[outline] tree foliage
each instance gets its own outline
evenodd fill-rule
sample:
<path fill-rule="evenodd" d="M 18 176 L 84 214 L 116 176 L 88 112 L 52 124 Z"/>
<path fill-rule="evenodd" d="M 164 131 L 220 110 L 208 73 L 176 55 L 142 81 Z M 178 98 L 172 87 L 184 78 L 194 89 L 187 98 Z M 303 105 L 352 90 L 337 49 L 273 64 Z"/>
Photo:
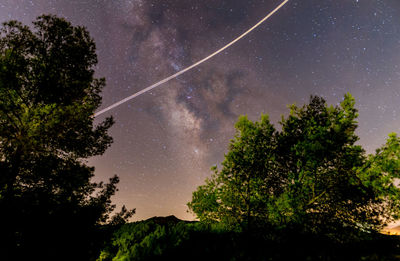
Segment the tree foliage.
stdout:
<path fill-rule="evenodd" d="M 113 139 L 106 133 L 113 123 L 111 116 L 95 126 L 92 116 L 101 103 L 100 93 L 105 84 L 105 79 L 94 79 L 94 67 L 97 62 L 94 42 L 85 28 L 72 26 L 69 22 L 55 16 L 43 15 L 33 22 L 33 29 L 16 21 L 5 22 L 0 30 L 0 206 L 2 213 L 0 219 L 2 248 L 13 255 L 15 260 L 22 259 L 26 254 L 30 259 L 45 260 L 89 260 L 90 251 L 95 251 L 91 241 L 98 231 L 98 227 L 110 220 L 109 214 L 116 208 L 111 202 L 110 197 L 116 192 L 117 176 L 111 178 L 108 184 L 91 182 L 95 168 L 87 166 L 84 159 L 101 154 L 111 145 Z M 119 223 L 134 213 L 125 209 L 112 222 Z"/>
<path fill-rule="evenodd" d="M 365 230 L 378 229 L 389 222 L 399 218 L 400 190 L 395 184 L 400 168 L 400 139 L 392 133 L 386 144 L 373 155 L 367 156 L 363 148 L 356 144 L 357 113 L 354 98 L 348 93 L 339 106 L 328 106 L 322 97 L 312 96 L 309 103 L 301 107 L 291 105 L 288 117 L 282 117 L 280 131 L 276 130 L 266 115 L 262 115 L 260 122 L 252 122 L 242 115 L 236 125 L 237 133 L 231 142 L 220 171 L 213 166 L 214 174 L 193 193 L 192 201 L 187 205 L 202 222 L 222 222 L 230 226 L 241 225 L 248 230 L 253 226 L 273 226 L 277 227 L 298 226 L 307 231 L 337 234 L 344 229 L 360 229 Z"/>

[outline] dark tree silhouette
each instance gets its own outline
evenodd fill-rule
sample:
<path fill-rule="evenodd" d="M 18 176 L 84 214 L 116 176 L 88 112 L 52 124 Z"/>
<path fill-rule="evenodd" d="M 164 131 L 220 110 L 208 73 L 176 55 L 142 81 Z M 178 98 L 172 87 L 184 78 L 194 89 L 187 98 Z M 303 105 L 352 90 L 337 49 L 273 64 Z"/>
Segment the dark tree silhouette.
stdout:
<path fill-rule="evenodd" d="M 37 17 L 32 29 L 16 21 L 5 22 L 1 28 L 0 47 L 0 226 L 1 247 L 0 260 L 5 255 L 12 256 L 12 260 L 90 260 L 92 256 L 96 256 L 101 239 L 101 224 L 121 224 L 134 212 L 124 209 L 113 218 L 109 216 L 115 207 L 109 198 L 115 193 L 118 177 L 111 178 L 108 184 L 91 182 L 95 168 L 87 166 L 84 159 L 101 154 L 111 145 L 113 139 L 106 133 L 113 123 L 111 116 L 95 126 L 92 116 L 101 103 L 100 93 L 105 84 L 105 79 L 94 79 L 94 67 L 97 62 L 94 42 L 85 28 L 73 26 L 63 19 L 48 15 Z"/>

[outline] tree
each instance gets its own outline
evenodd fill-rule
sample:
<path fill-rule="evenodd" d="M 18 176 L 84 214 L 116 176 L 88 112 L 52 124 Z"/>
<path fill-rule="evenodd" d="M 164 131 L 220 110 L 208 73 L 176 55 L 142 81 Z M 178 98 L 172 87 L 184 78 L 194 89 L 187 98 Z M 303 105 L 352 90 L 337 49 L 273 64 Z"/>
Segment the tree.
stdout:
<path fill-rule="evenodd" d="M 328 107 L 323 99 L 319 97 L 312 97 L 309 104 L 299 108 L 292 105 L 289 117 L 281 121 L 282 129 L 278 139 L 279 147 L 279 160 L 283 166 L 286 181 L 285 196 L 288 200 L 288 209 L 292 212 L 290 216 L 282 216 L 283 222 L 295 222 L 308 225 L 311 230 L 332 224 L 333 229 L 340 225 L 350 227 L 362 226 L 366 228 L 372 226 L 378 225 L 377 215 L 370 215 L 370 207 L 374 200 L 374 195 L 369 187 L 363 185 L 358 176 L 356 170 L 364 164 L 365 152 L 360 146 L 354 144 L 359 138 L 354 134 L 357 127 L 357 111 L 354 107 L 354 98 L 346 94 L 343 101 L 338 107 Z"/>
<path fill-rule="evenodd" d="M 274 167 L 275 162 L 273 152 L 276 147 L 276 141 L 274 136 L 275 130 L 270 123 L 267 115 L 263 115 L 260 122 L 253 123 L 243 116 L 241 116 L 236 124 L 237 133 L 234 139 L 229 146 L 229 151 L 225 156 L 225 160 L 222 164 L 223 168 L 219 174 L 216 167 L 213 167 L 214 174 L 211 178 L 206 180 L 206 185 L 200 187 L 193 194 L 193 201 L 188 205 L 198 216 L 203 221 L 209 222 L 220 221 L 227 224 L 245 224 L 249 227 L 252 221 L 255 222 L 265 219 L 268 214 L 265 207 L 267 198 L 265 195 L 277 193 L 273 190 L 281 187 L 276 183 L 280 182 L 279 178 Z"/>
<path fill-rule="evenodd" d="M 375 213 L 379 213 L 379 218 L 383 225 L 400 219 L 399 181 L 400 177 L 400 139 L 395 133 L 391 133 L 385 144 L 376 150 L 375 154 L 368 155 L 368 157 L 365 161 L 362 167 L 357 169 L 357 173 L 364 185 L 369 187 L 373 190 L 373 194 L 376 195 L 375 204 L 370 206 L 375 210 Z"/>
<path fill-rule="evenodd" d="M 237 132 L 235 137 L 231 142 L 220 172 L 214 167 L 214 175 L 194 192 L 192 200 L 188 206 L 202 222 L 221 222 L 231 225 L 237 223 L 248 229 L 252 226 L 273 226 L 277 227 L 298 226 L 309 232 L 339 233 L 338 229 L 375 230 L 399 217 L 400 190 L 394 183 L 399 178 L 400 162 L 400 140 L 393 133 L 387 143 L 374 155 L 366 156 L 362 147 L 355 144 L 358 139 L 355 133 L 357 126 L 356 119 L 358 115 L 353 97 L 348 93 L 339 106 L 328 106 L 323 98 L 312 96 L 309 103 L 302 107 L 290 106 L 290 115 L 280 121 L 281 131 L 276 131 L 267 116 L 263 115 L 260 122 L 252 122 L 245 117 L 241 117 L 236 125 Z"/>
<path fill-rule="evenodd" d="M 75 27 L 63 19 L 48 15 L 37 17 L 32 29 L 16 21 L 5 22 L 1 28 L 0 49 L 0 208 L 2 212 L 0 220 L 2 254 L 13 254 L 13 260 L 23 259 L 27 256 L 34 260 L 90 260 L 91 252 L 96 251 L 95 238 L 99 236 L 99 226 L 108 222 L 119 223 L 133 214 L 133 210 L 129 211 L 125 209 L 113 219 L 108 216 L 116 208 L 111 202 L 110 197 L 115 193 L 118 177 L 111 178 L 108 184 L 91 182 L 95 169 L 86 165 L 85 158 L 103 154 L 113 141 L 107 132 L 114 122 L 110 116 L 96 126 L 92 115 L 101 103 L 100 93 L 105 84 L 105 79 L 94 79 L 94 67 L 97 63 L 94 41 L 84 27 Z"/>

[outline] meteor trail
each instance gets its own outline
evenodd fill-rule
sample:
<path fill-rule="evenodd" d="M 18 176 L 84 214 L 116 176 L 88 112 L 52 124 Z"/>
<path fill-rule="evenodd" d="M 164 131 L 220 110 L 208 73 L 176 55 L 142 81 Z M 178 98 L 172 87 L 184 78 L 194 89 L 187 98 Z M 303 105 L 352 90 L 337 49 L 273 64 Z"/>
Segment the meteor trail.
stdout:
<path fill-rule="evenodd" d="M 268 19 L 288 2 L 290 0 L 285 0 L 265 17 L 252 27 L 234 40 L 205 58 L 186 68 L 160 81 L 146 88 L 111 105 L 95 113 L 94 118 L 134 98 L 151 90 L 171 80 L 201 64 L 215 56 L 231 46 L 244 37 L 259 26 Z"/>

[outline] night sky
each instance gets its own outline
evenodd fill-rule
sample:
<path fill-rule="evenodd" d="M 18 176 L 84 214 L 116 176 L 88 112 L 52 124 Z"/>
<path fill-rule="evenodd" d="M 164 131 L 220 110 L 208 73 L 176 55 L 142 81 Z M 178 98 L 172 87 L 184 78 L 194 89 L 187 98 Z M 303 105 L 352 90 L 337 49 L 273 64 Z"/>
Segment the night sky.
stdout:
<path fill-rule="evenodd" d="M 310 95 L 321 95 L 331 104 L 339 103 L 346 92 L 353 93 L 359 113 L 359 142 L 370 153 L 385 142 L 388 133 L 400 131 L 400 0 L 290 0 L 286 6 L 247 37 L 208 62 L 158 88 L 98 117 L 99 121 L 112 114 L 117 122 L 110 130 L 115 142 L 103 156 L 90 159 L 88 163 L 96 167 L 96 180 L 105 180 L 115 174 L 121 177 L 118 191 L 113 202 L 138 210 L 133 220 L 172 214 L 183 219 L 193 219 L 186 206 L 192 192 L 211 174 L 210 167 L 222 161 L 230 140 L 234 134 L 234 124 L 240 114 L 247 114 L 252 121 L 258 119 L 261 113 L 268 113 L 274 124 L 278 122 L 282 114 L 287 115 L 286 105 L 294 103 L 300 105 L 308 101 Z M 225 45 L 252 26 L 282 2 L 277 0 L 55 0 L 25 1 L 21 0 L 0 0 L 0 22 L 15 19 L 29 25 L 38 15 L 51 13 L 64 17 L 76 25 L 83 25 L 89 30 L 97 45 L 99 63 L 96 69 L 96 77 L 106 77 L 107 85 L 103 92 L 103 108 L 152 84 L 194 63 Z"/>

